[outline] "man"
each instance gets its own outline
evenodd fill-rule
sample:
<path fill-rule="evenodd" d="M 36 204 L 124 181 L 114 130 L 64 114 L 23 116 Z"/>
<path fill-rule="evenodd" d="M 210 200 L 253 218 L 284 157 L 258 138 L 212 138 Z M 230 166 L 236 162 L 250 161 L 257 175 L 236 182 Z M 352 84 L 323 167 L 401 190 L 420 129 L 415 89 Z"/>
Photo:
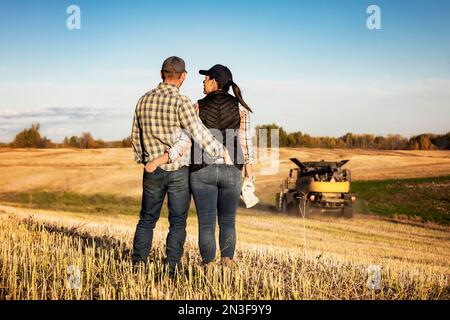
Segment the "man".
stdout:
<path fill-rule="evenodd" d="M 152 160 L 158 158 L 169 150 L 179 138 L 183 128 L 194 138 L 209 155 L 214 158 L 222 157 L 228 159 L 228 154 L 222 143 L 216 140 L 207 128 L 201 122 L 189 98 L 180 94 L 179 89 L 182 85 L 186 77 L 185 63 L 181 58 L 173 56 L 166 59 L 162 66 L 161 75 L 163 82 L 140 98 L 137 104 L 134 117 L 132 133 L 132 143 L 136 162 L 144 165 L 142 205 L 134 239 L 132 260 L 135 265 L 141 262 L 146 262 L 152 245 L 153 230 L 159 218 L 162 205 L 167 193 L 168 197 L 169 221 L 170 226 L 166 242 L 166 255 L 170 273 L 172 273 L 180 263 L 186 236 L 186 222 L 190 204 L 188 156 L 181 157 L 175 161 L 156 168 L 152 166 Z"/>

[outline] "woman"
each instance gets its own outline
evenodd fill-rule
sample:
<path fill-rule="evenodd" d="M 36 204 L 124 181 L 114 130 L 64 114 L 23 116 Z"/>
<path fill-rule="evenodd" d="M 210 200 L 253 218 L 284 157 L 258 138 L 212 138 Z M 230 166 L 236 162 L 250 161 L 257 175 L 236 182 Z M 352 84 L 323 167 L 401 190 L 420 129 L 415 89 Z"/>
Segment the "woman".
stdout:
<path fill-rule="evenodd" d="M 234 83 L 231 72 L 226 66 L 216 65 L 208 70 L 201 70 L 200 74 L 205 75 L 204 90 L 206 97 L 198 101 L 199 109 L 199 116 L 205 126 L 227 147 L 233 164 L 229 165 L 225 164 L 222 159 L 209 159 L 208 155 L 202 151 L 198 144 L 194 143 L 191 154 L 190 179 L 191 189 L 197 210 L 199 225 L 199 245 L 203 263 L 207 264 L 214 261 L 216 252 L 215 230 L 217 219 L 219 224 L 219 243 L 222 265 L 232 265 L 236 246 L 236 216 L 242 185 L 242 170 L 245 162 L 250 162 L 248 155 L 251 151 L 247 141 L 243 147 L 240 139 L 251 139 L 238 135 L 241 128 L 241 115 L 239 103 L 246 110 L 252 112 L 243 99 L 239 87 Z M 235 95 L 234 97 L 228 93 L 231 86 Z M 247 159 L 244 158 L 247 152 Z M 248 176 L 252 172 L 247 172 Z"/>
<path fill-rule="evenodd" d="M 231 72 L 226 66 L 216 65 L 208 70 L 201 70 L 200 74 L 205 75 L 204 90 L 206 97 L 198 101 L 199 116 L 203 123 L 227 148 L 233 164 L 225 164 L 223 158 L 217 159 L 211 159 L 201 149 L 197 142 L 190 148 L 190 141 L 185 135 L 181 136 L 179 141 L 161 158 L 154 160 L 155 167 L 168 161 L 173 161 L 191 148 L 190 183 L 198 215 L 199 225 L 199 245 L 203 263 L 208 264 L 215 260 L 216 248 L 215 231 L 217 219 L 219 223 L 219 243 L 222 264 L 230 266 L 234 264 L 233 260 L 236 244 L 236 213 L 242 186 L 242 172 L 244 168 L 244 178 L 247 185 L 252 185 L 254 180 L 251 169 L 254 162 L 253 149 L 249 132 L 249 114 L 251 110 L 242 98 L 240 88 L 234 83 Z M 234 97 L 228 93 L 231 86 L 235 95 Z"/>

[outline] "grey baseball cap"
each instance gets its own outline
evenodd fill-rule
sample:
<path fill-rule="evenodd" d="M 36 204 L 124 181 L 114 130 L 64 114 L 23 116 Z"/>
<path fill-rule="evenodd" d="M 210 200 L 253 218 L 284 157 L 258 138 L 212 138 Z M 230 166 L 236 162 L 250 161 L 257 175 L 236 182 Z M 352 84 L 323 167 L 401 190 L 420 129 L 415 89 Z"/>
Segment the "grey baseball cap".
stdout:
<path fill-rule="evenodd" d="M 171 56 L 166 59 L 163 63 L 162 67 L 162 71 L 168 73 L 180 73 L 187 72 L 185 68 L 185 64 L 184 60 L 179 57 L 175 56 Z"/>

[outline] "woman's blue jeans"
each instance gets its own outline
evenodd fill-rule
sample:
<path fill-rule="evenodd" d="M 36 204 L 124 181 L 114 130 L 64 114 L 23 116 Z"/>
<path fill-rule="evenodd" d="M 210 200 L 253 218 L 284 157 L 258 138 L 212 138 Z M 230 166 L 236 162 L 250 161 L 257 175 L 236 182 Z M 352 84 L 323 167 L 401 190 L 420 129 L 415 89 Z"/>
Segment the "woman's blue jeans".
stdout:
<path fill-rule="evenodd" d="M 227 257 L 233 259 L 236 245 L 236 212 L 239 204 L 239 200 L 242 184 L 241 171 L 233 165 L 217 164 L 212 164 L 190 174 L 190 184 L 197 211 L 199 224 L 199 247 L 203 262 L 208 263 L 215 259 L 216 249 L 215 231 L 217 219 L 219 226 L 219 244 L 222 258 Z"/>

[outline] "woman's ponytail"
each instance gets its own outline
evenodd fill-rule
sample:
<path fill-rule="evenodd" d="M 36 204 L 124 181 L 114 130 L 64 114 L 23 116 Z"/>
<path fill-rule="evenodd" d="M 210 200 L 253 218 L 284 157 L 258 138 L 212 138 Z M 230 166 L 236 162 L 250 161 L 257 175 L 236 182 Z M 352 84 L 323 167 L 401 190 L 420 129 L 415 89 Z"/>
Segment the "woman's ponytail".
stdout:
<path fill-rule="evenodd" d="M 253 113 L 253 112 L 249 106 L 246 103 L 243 99 L 242 96 L 241 91 L 238 85 L 231 81 L 231 85 L 233 92 L 235 96 L 238 100 L 241 105 L 243 106 L 249 111 Z"/>

